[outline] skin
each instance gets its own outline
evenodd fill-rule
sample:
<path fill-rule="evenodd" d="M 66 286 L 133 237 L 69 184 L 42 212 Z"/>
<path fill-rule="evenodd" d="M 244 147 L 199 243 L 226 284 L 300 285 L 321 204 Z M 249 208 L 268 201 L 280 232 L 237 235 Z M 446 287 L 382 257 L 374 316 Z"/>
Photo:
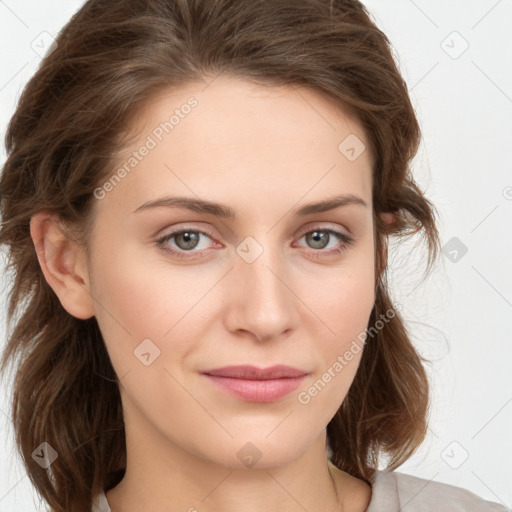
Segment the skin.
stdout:
<path fill-rule="evenodd" d="M 352 162 L 337 147 L 351 133 L 370 147 L 359 121 L 347 116 L 333 101 L 308 88 L 265 87 L 223 74 L 209 84 L 195 82 L 156 97 L 135 120 L 134 128 L 138 135 L 118 158 L 118 165 L 142 145 L 154 128 L 193 95 L 199 103 L 126 177 L 94 205 L 94 230 L 88 254 L 65 236 L 56 216 L 47 211 L 32 216 L 31 231 L 46 279 L 70 315 L 84 319 L 96 316 L 120 385 L 126 427 L 127 469 L 124 479 L 106 494 L 113 512 L 196 510 L 201 512 L 226 511 L 365 511 L 371 497 L 371 486 L 335 468 L 325 457 L 326 426 L 344 399 L 356 373 L 362 352 L 358 353 L 308 404 L 299 403 L 298 393 L 308 390 L 366 328 L 375 299 L 375 247 L 372 202 L 372 157 L 368 149 Z M 263 367 L 281 363 L 310 372 L 297 390 L 272 403 L 253 403 L 228 395 L 198 373 L 203 370 L 234 364 L 250 364 Z M 170 194 L 205 199 L 230 206 L 236 213 L 235 221 L 173 207 L 159 207 L 133 213 L 141 204 Z M 356 195 L 366 202 L 367 207 L 354 204 L 301 218 L 292 212 L 302 205 L 331 197 L 335 193 Z M 179 259 L 155 244 L 156 239 L 182 227 L 211 232 L 190 250 L 179 236 L 165 243 L 188 258 Z M 328 227 L 352 236 L 355 242 L 338 254 L 331 252 L 344 243 L 332 235 L 323 248 L 305 234 Z M 252 263 L 245 261 L 235 249 L 250 235 L 264 250 Z M 147 367 L 133 353 L 145 338 L 161 351 Z M 236 453 L 250 442 L 262 456 L 254 466 L 248 467 Z"/>

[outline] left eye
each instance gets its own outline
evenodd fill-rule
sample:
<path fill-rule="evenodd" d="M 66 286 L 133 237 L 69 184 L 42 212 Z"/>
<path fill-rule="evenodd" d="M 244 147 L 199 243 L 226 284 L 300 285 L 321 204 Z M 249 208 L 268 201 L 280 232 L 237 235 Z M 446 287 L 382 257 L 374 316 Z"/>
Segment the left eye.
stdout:
<path fill-rule="evenodd" d="M 315 229 L 304 234 L 301 238 L 306 238 L 308 243 L 312 243 L 314 249 L 325 249 L 326 247 L 333 237 L 339 241 L 343 242 L 342 246 L 347 246 L 354 242 L 352 238 L 345 234 L 332 229 L 323 228 L 325 229 Z M 330 252 L 329 250 L 324 252 Z"/>
<path fill-rule="evenodd" d="M 188 252 L 199 253 L 208 247 L 199 248 L 202 237 L 211 238 L 209 234 L 203 231 L 188 229 L 181 229 L 166 235 L 158 240 L 157 243 L 162 249 L 180 258 L 186 258 L 190 256 L 184 254 Z M 304 233 L 299 240 L 305 238 L 310 247 L 317 253 L 340 253 L 354 242 L 354 239 L 350 236 L 332 229 L 322 228 L 317 228 Z M 333 238 L 339 242 L 335 246 L 325 250 Z M 175 248 L 169 244 L 170 240 L 174 240 Z M 200 249 L 196 251 L 193 249 Z"/>

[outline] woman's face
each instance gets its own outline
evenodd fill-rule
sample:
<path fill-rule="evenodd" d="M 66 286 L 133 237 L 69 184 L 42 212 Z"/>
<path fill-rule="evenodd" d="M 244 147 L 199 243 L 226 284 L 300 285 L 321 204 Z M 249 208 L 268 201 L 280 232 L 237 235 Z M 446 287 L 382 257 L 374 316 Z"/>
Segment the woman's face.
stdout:
<path fill-rule="evenodd" d="M 372 208 L 371 158 L 366 137 L 359 123 L 343 114 L 331 101 L 306 88 L 265 87 L 222 75 L 209 84 L 194 83 L 160 96 L 137 119 L 138 137 L 120 157 L 111 179 L 96 190 L 94 234 L 90 248 L 89 283 L 96 316 L 120 384 L 129 448 L 141 455 L 172 453 L 173 457 L 193 455 L 205 461 L 236 467 L 269 467 L 290 461 L 323 442 L 324 429 L 348 393 L 360 360 L 365 332 L 374 302 L 374 246 Z M 280 364 L 296 368 L 303 377 L 260 376 L 259 382 L 243 373 L 215 378 L 203 372 L 235 365 L 251 365 L 261 369 Z M 308 204 L 340 199 L 345 195 L 353 199 L 333 208 L 305 208 Z"/>

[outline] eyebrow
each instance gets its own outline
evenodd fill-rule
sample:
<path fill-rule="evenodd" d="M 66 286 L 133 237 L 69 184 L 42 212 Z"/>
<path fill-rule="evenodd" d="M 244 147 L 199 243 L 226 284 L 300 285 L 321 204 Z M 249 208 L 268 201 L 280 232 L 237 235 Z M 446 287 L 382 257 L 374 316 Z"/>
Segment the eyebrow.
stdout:
<path fill-rule="evenodd" d="M 236 218 L 234 210 L 228 206 L 214 202 L 196 198 L 173 196 L 169 196 L 145 202 L 131 213 L 136 213 L 157 207 L 176 207 L 200 213 L 210 214 L 221 218 L 232 219 Z M 308 203 L 293 211 L 296 215 L 300 217 L 328 211 L 348 205 L 359 205 L 367 208 L 366 202 L 361 198 L 352 194 L 346 194 L 334 196 L 317 202 Z"/>

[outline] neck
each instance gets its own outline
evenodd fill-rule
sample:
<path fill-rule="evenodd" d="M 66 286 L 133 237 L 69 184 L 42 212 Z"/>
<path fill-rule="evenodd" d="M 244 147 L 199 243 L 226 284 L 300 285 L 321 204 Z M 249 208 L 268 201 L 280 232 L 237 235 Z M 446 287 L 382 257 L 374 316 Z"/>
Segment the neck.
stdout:
<path fill-rule="evenodd" d="M 126 454 L 126 472 L 120 483 L 105 494 L 113 512 L 138 512 L 145 509 L 154 512 L 186 511 L 191 512 L 238 512 L 242 510 L 246 512 L 299 512 L 304 511 L 327 512 L 364 512 L 370 500 L 371 488 L 368 484 L 341 471 L 328 461 L 326 454 L 326 428 L 308 442 L 302 439 L 301 446 L 308 446 L 304 451 L 296 453 L 297 447 L 291 442 L 289 446 L 285 443 L 275 444 L 255 441 L 264 453 L 254 466 L 241 464 L 233 454 L 238 452 L 243 441 L 235 442 L 233 436 L 222 436 L 215 447 L 216 457 L 209 456 L 201 451 L 193 444 L 170 438 L 145 419 L 136 408 L 125 408 L 130 414 L 125 414 Z M 198 436 L 202 432 L 198 425 Z"/>
<path fill-rule="evenodd" d="M 296 512 L 302 510 L 324 512 L 336 512 L 367 509 L 359 506 L 360 494 L 356 493 L 355 480 L 366 486 L 363 482 L 354 478 L 339 470 L 327 460 L 325 453 L 325 434 L 321 434 L 315 441 L 308 451 L 287 464 L 276 467 L 235 469 L 217 464 L 203 458 L 197 457 L 175 446 L 165 454 L 152 443 L 126 444 L 133 449 L 127 452 L 127 468 L 123 479 L 117 486 L 105 494 L 113 512 L 133 512 L 143 510 L 151 510 L 155 512 L 185 511 L 192 512 L 236 511 L 253 512 L 264 510 L 268 512 Z"/>

